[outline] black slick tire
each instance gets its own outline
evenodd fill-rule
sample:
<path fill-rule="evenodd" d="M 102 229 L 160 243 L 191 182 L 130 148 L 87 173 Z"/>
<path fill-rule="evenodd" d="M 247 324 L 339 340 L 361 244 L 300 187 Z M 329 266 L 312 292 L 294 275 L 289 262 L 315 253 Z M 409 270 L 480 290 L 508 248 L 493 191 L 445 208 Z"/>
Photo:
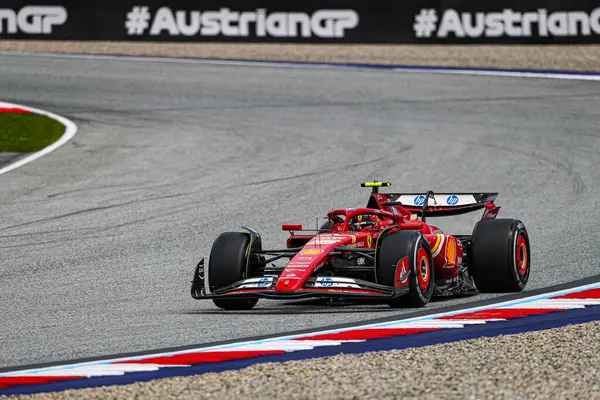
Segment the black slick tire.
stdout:
<path fill-rule="evenodd" d="M 247 254 L 250 238 L 248 234 L 240 232 L 225 232 L 218 237 L 213 244 L 210 255 L 208 267 L 208 277 L 211 290 L 226 287 L 238 281 L 246 278 Z M 248 310 L 253 308 L 259 300 L 256 298 L 224 298 L 222 299 L 213 299 L 214 304 L 218 307 L 227 310 Z"/>
<path fill-rule="evenodd" d="M 434 290 L 434 270 L 429 242 L 419 232 L 411 231 L 399 231 L 384 236 L 378 251 L 376 265 L 378 283 L 389 286 L 395 287 L 396 269 L 399 262 L 406 257 L 408 261 L 408 268 L 410 272 L 408 276 L 409 290 L 409 295 L 393 299 L 388 302 L 391 308 L 408 307 L 423 307 L 431 300 Z"/>
<path fill-rule="evenodd" d="M 475 225 L 472 236 L 468 255 L 469 269 L 473 277 L 476 286 L 480 292 L 496 293 L 509 292 L 519 292 L 524 288 L 528 280 L 530 272 L 530 250 L 528 233 L 521 221 L 513 219 L 482 220 Z"/>

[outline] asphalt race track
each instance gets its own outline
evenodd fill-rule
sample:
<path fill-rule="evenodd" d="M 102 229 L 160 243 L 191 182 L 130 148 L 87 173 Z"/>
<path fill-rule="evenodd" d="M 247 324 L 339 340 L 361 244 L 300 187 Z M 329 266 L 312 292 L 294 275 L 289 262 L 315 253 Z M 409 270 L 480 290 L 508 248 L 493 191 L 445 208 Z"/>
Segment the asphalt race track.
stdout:
<path fill-rule="evenodd" d="M 600 131 L 600 86 L 597 82 L 392 72 L 380 70 L 349 70 L 257 67 L 0 55 L 0 100 L 29 105 L 63 115 L 78 124 L 79 134 L 56 152 L 0 177 L 0 367 L 4 367 L 241 338 L 389 316 L 415 310 L 391 310 L 385 305 L 326 306 L 310 301 L 279 303 L 262 299 L 253 312 L 222 312 L 210 302 L 194 301 L 188 291 L 195 262 L 208 253 L 213 240 L 220 232 L 248 225 L 262 232 L 265 247 L 281 247 L 286 234 L 279 229 L 282 222 L 299 222 L 312 227 L 332 207 L 365 205 L 369 191 L 358 186 L 361 181 L 377 179 L 393 181 L 395 191 L 500 191 L 501 216 L 521 218 L 529 230 L 533 251 L 533 269 L 528 289 L 540 288 L 600 273 L 597 226 L 600 203 Z M 439 225 L 453 233 L 469 233 L 477 216 L 441 220 Z M 431 303 L 430 308 L 483 299 L 484 295 Z"/>

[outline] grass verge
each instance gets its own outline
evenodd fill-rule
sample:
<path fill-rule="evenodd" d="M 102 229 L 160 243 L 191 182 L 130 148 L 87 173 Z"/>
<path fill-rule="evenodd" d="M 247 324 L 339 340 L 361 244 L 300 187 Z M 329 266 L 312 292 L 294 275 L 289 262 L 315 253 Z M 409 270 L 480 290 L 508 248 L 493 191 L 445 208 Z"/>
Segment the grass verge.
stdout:
<path fill-rule="evenodd" d="M 16 113 L 0 113 L 0 152 L 33 152 L 38 151 L 58 140 L 63 134 L 65 130 L 65 126 L 58 122 L 48 117 L 34 114 Z"/>

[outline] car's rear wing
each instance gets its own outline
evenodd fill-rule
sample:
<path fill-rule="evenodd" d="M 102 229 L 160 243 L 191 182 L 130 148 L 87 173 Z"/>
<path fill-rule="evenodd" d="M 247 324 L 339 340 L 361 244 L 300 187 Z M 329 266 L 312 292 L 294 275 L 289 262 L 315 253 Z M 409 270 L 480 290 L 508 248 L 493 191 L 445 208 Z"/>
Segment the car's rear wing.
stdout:
<path fill-rule="evenodd" d="M 475 211 L 486 208 L 491 211 L 492 210 L 500 209 L 493 204 L 497 197 L 498 193 L 455 193 L 435 194 L 429 192 L 427 193 L 380 193 L 381 197 L 386 196 L 388 201 L 384 200 L 379 203 L 383 206 L 388 206 L 392 208 L 397 205 L 415 214 L 423 216 L 423 212 L 429 217 L 458 215 Z M 425 206 L 426 198 L 428 204 Z"/>
<path fill-rule="evenodd" d="M 450 216 L 464 214 L 486 208 L 481 219 L 494 219 L 498 213 L 500 207 L 494 204 L 498 194 L 497 192 L 475 193 L 440 193 L 436 194 L 431 190 L 424 193 L 379 193 L 379 188 L 392 186 L 390 182 L 373 181 L 371 182 L 361 183 L 361 187 L 368 187 L 372 188 L 371 196 L 366 207 L 368 208 L 383 209 L 398 214 L 407 216 L 407 213 L 419 216 L 420 215 L 423 222 L 427 216 Z"/>

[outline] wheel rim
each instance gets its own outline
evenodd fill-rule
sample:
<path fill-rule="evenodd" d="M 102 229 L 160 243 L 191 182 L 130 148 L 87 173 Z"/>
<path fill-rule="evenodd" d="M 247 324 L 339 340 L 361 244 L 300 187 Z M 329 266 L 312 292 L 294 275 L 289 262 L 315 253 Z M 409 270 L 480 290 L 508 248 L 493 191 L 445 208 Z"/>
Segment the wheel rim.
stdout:
<path fill-rule="evenodd" d="M 418 262 L 417 267 L 417 278 L 420 289 L 424 292 L 428 290 L 430 282 L 431 274 L 431 268 L 427 254 L 424 248 L 420 248 L 418 252 L 418 256 L 417 258 Z"/>
<path fill-rule="evenodd" d="M 524 235 L 520 235 L 517 241 L 516 250 L 516 258 L 517 270 L 519 274 L 522 278 L 526 276 L 528 272 L 528 254 L 527 243 Z"/>

